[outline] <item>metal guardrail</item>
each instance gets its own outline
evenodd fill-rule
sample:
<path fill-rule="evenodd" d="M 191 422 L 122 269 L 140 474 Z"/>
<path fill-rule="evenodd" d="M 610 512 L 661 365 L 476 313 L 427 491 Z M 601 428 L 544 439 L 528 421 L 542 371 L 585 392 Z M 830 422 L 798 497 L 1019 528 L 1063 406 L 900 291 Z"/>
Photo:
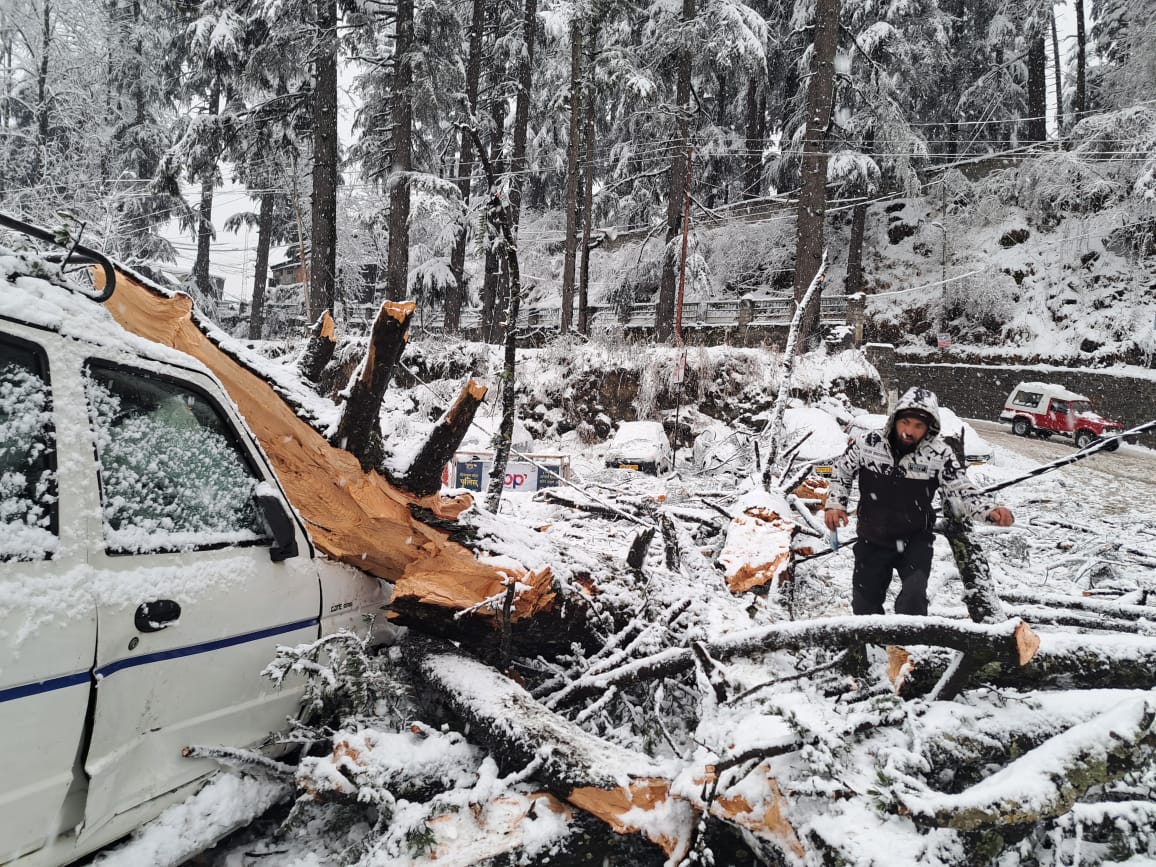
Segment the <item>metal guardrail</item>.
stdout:
<path fill-rule="evenodd" d="M 738 327 L 744 325 L 788 325 L 794 312 L 793 298 L 784 297 L 751 301 L 731 300 L 689 302 L 684 304 L 682 321 L 684 328 Z M 656 304 L 635 304 L 622 312 L 611 306 L 594 306 L 589 309 L 591 323 L 603 327 L 619 327 L 629 329 L 654 327 Z M 522 308 L 518 320 L 518 328 L 556 330 L 560 328 L 561 309 L 553 306 L 531 306 Z M 347 328 L 368 331 L 378 310 L 377 305 L 369 304 L 339 305 L 336 318 Z M 845 321 L 847 303 L 843 296 L 821 297 L 820 321 L 835 323 Z M 439 332 L 444 328 L 444 312 L 427 308 L 416 312 L 410 326 L 422 331 Z M 464 330 L 480 328 L 482 324 L 481 312 L 475 309 L 468 309 L 461 312 L 460 327 Z M 218 309 L 227 315 L 241 315 L 241 305 L 237 302 L 221 302 Z M 279 304 L 276 309 L 295 313 L 300 317 L 303 312 L 300 305 Z"/>

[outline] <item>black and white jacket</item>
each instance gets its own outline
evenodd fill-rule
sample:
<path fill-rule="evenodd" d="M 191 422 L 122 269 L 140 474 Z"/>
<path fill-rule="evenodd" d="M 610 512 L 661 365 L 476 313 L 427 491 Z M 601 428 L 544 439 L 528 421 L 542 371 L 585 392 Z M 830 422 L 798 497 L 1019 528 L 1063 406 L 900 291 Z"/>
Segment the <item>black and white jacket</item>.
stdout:
<path fill-rule="evenodd" d="M 936 491 L 942 486 L 944 496 L 965 514 L 975 519 L 985 518 L 998 504 L 975 488 L 951 448 L 940 438 L 939 409 L 935 395 L 927 389 L 913 388 L 904 394 L 882 430 L 853 432 L 846 452 L 836 461 L 827 500 L 827 507 L 847 510 L 852 485 L 858 475 L 860 492 L 857 529 L 857 537 L 880 544 L 888 544 L 931 530 L 937 517 L 932 502 Z M 914 450 L 896 460 L 889 438 L 897 413 L 909 409 L 921 409 L 935 421 Z"/>

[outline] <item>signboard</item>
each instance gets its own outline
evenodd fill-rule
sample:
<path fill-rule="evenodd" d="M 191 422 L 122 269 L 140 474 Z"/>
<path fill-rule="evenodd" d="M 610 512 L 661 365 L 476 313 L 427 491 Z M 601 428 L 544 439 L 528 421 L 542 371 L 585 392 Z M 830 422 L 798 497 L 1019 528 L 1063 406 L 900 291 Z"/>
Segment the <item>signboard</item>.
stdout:
<path fill-rule="evenodd" d="M 540 489 L 558 487 L 563 483 L 556 476 L 569 477 L 569 457 L 556 455 L 542 456 L 551 462 L 539 460 L 537 455 L 527 455 L 533 461 L 520 461 L 512 460 L 507 463 L 503 489 L 508 492 L 532 492 Z M 462 452 L 457 455 L 452 465 L 452 484 L 456 487 L 475 492 L 485 492 L 488 488 L 492 455 L 488 453 L 478 453 Z M 557 475 L 539 471 L 539 465 L 543 466 Z"/>
<path fill-rule="evenodd" d="M 952 344 L 952 339 L 950 334 L 946 333 L 938 333 L 937 338 L 937 347 L 940 349 L 944 349 L 949 348 Z"/>

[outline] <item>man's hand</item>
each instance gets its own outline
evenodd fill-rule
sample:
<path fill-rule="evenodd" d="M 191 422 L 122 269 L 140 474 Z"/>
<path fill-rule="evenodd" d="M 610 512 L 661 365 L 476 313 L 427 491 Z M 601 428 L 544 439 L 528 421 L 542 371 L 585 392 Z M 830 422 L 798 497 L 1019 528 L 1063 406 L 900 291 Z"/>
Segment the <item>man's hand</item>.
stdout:
<path fill-rule="evenodd" d="M 839 527 L 848 525 L 848 518 L 846 510 L 835 508 L 830 508 L 825 510 L 824 519 L 827 529 L 833 531 Z"/>
<path fill-rule="evenodd" d="M 1002 527 L 1006 527 L 1011 526 L 1014 522 L 1014 515 L 1010 510 L 1004 507 L 997 507 L 988 514 L 987 520 L 992 523 Z"/>

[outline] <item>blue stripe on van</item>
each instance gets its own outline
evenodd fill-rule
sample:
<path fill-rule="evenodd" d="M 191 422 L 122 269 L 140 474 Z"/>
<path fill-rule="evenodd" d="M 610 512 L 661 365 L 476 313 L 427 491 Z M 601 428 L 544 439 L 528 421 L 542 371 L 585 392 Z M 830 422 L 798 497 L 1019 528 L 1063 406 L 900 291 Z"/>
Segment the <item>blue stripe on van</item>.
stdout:
<path fill-rule="evenodd" d="M 66 688 L 82 684 L 88 684 L 91 680 L 91 673 L 86 671 L 52 678 L 42 681 L 4 689 L 0 690 L 0 703 L 27 697 L 34 695 Z"/>
<path fill-rule="evenodd" d="M 155 662 L 205 653 L 307 628 L 318 628 L 319 618 L 312 618 L 280 626 L 194 645 L 146 654 L 113 662 L 96 670 L 95 674 L 99 678 L 108 676 L 118 671 Z"/>

